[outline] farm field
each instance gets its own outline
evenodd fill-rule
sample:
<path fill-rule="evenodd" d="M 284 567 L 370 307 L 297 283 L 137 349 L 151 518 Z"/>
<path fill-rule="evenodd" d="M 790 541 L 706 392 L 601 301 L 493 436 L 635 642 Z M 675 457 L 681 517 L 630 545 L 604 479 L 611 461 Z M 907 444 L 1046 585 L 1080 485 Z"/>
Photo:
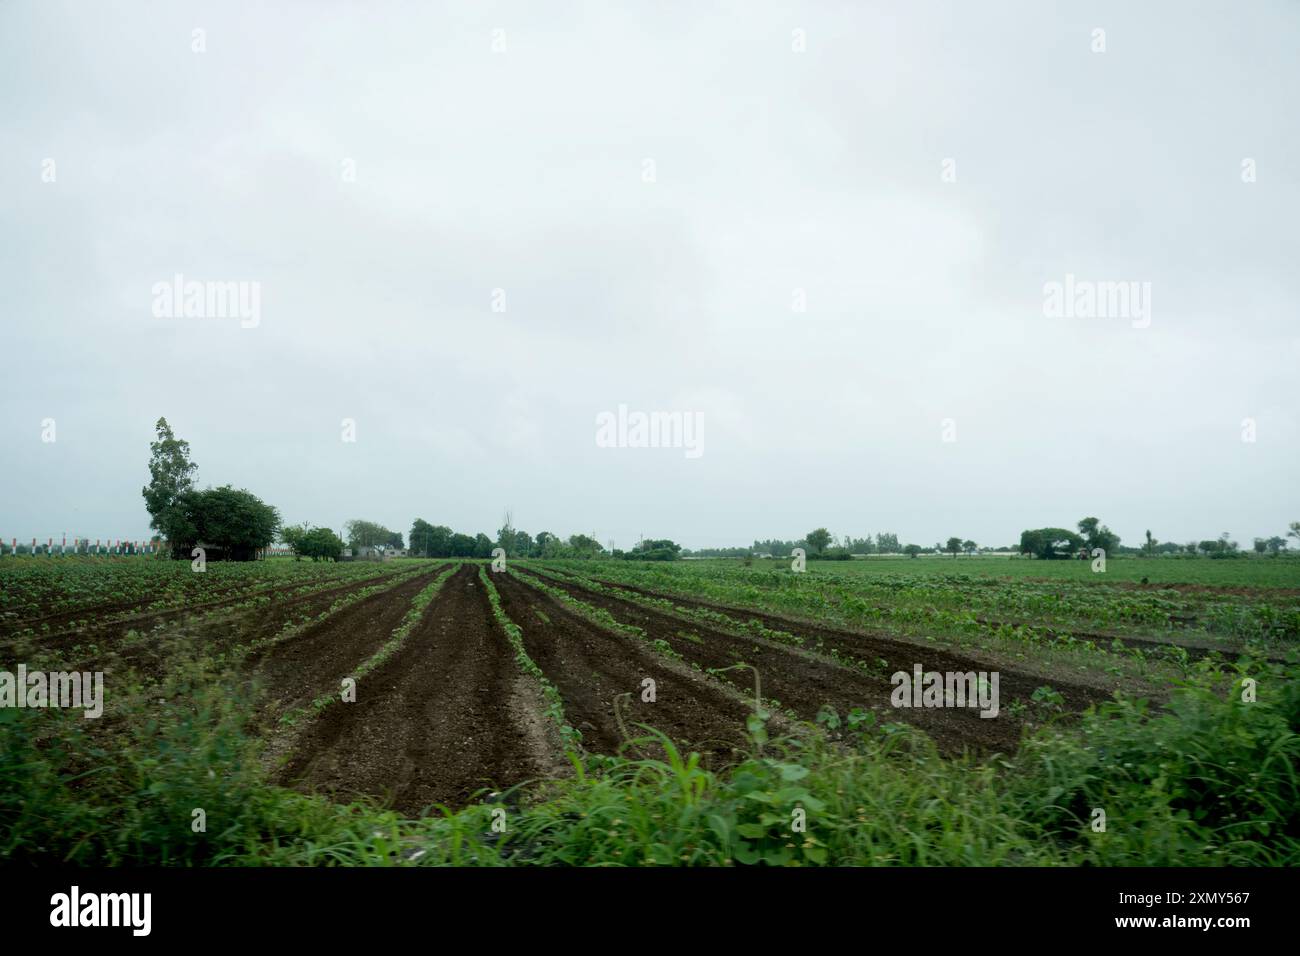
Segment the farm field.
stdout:
<path fill-rule="evenodd" d="M 483 561 L 422 559 L 343 563 L 276 560 L 211 565 L 200 575 L 184 561 L 21 557 L 0 560 L 0 670 L 103 672 L 103 719 L 57 709 L 0 709 L 0 856 L 15 861 L 100 863 L 635 864 L 1276 865 L 1300 863 L 1296 656 L 1300 633 L 1300 560 L 1115 560 L 1099 575 L 1085 563 L 979 558 L 813 562 L 800 574 L 781 561 L 520 561 L 499 572 Z M 900 705 L 896 675 L 919 672 L 978 676 L 979 706 Z M 791 836 L 791 812 L 804 813 L 808 827 Z M 198 808 L 208 824 L 201 834 L 190 825 Z"/>

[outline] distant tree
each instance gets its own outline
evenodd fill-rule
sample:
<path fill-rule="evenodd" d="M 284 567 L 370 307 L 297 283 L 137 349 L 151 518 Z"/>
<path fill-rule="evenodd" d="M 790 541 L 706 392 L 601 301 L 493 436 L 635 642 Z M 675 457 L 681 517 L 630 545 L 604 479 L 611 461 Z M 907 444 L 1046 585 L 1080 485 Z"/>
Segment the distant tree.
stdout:
<path fill-rule="evenodd" d="M 493 548 L 493 544 L 490 538 L 485 534 L 479 533 L 475 536 L 474 557 L 485 559 L 491 557 L 491 552 Z"/>
<path fill-rule="evenodd" d="M 1265 553 L 1267 549 L 1267 543 L 1266 539 L 1258 537 L 1253 538 L 1253 548 L 1256 553 L 1261 555 Z"/>
<path fill-rule="evenodd" d="M 390 549 L 403 550 L 405 546 L 403 540 L 403 536 L 401 532 L 390 532 L 387 540 L 384 545 Z"/>
<path fill-rule="evenodd" d="M 201 491 L 188 491 L 181 496 L 172 510 L 175 515 L 175 528 L 184 532 L 179 539 L 173 539 L 173 553 L 180 557 L 189 557 L 188 552 L 197 544 L 211 545 L 221 549 L 224 557 L 247 561 L 274 541 L 280 528 L 279 512 L 248 491 L 226 485 Z"/>
<path fill-rule="evenodd" d="M 281 529 L 279 537 L 281 542 L 290 548 L 294 553 L 296 559 L 300 559 L 304 554 L 303 542 L 310 531 L 310 526 L 305 522 L 300 525 L 286 526 Z"/>
<path fill-rule="evenodd" d="M 902 549 L 902 553 L 906 554 L 909 558 L 917 558 L 923 550 L 920 545 L 912 544 L 908 544 Z"/>
<path fill-rule="evenodd" d="M 681 546 L 668 539 L 644 539 L 634 547 L 633 551 L 643 551 L 670 550 L 676 552 L 680 552 Z"/>
<path fill-rule="evenodd" d="M 531 556 L 534 546 L 534 541 L 531 535 L 526 532 L 517 529 L 514 534 L 513 545 L 509 553 L 517 557 L 526 558 Z"/>
<path fill-rule="evenodd" d="M 341 557 L 345 542 L 331 529 L 326 527 L 315 527 L 308 534 L 304 544 L 308 554 L 315 560 L 324 560 L 337 561 Z"/>
<path fill-rule="evenodd" d="M 291 548 L 297 557 L 309 557 L 314 561 L 325 560 L 336 561 L 341 557 L 345 542 L 332 530 L 326 527 L 310 527 L 306 522 L 301 525 L 283 528 L 280 535 L 281 540 Z"/>
<path fill-rule="evenodd" d="M 604 553 L 604 548 L 594 538 L 581 534 L 576 534 L 569 537 L 568 545 L 573 557 L 586 558 L 596 557 Z"/>
<path fill-rule="evenodd" d="M 380 523 L 357 519 L 347 521 L 345 526 L 348 536 L 348 546 L 354 549 L 365 547 L 390 547 L 396 541 L 396 547 L 400 549 L 402 540 L 400 532 L 393 532 Z"/>
<path fill-rule="evenodd" d="M 503 523 L 497 534 L 497 545 L 503 549 L 508 556 L 513 557 L 515 545 L 515 530 L 512 523 L 512 512 L 508 509 L 504 512 Z"/>
<path fill-rule="evenodd" d="M 1268 549 L 1272 554 L 1276 555 L 1287 548 L 1287 542 L 1284 538 L 1277 536 L 1268 538 L 1266 544 Z"/>
<path fill-rule="evenodd" d="M 823 527 L 810 532 L 805 537 L 808 547 L 816 554 L 820 554 L 830 544 L 831 536 L 827 529 Z"/>
<path fill-rule="evenodd" d="M 900 545 L 897 535 L 893 533 L 878 533 L 876 537 L 877 551 L 882 554 L 893 553 L 901 553 L 905 551 Z"/>
<path fill-rule="evenodd" d="M 1109 555 L 1117 552 L 1120 544 L 1120 538 L 1104 525 L 1100 524 L 1099 519 L 1092 517 L 1088 517 L 1081 520 L 1078 524 L 1079 533 L 1084 537 L 1082 542 L 1090 552 L 1095 549 L 1099 548 Z"/>
<path fill-rule="evenodd" d="M 160 417 L 155 425 L 157 440 L 150 443 L 151 455 L 149 463 L 150 481 L 142 490 L 147 510 L 151 517 L 150 526 L 170 539 L 172 533 L 186 530 L 183 525 L 179 526 L 175 523 L 171 513 L 180 498 L 193 489 L 193 479 L 198 467 L 189 458 L 189 442 L 176 438 L 165 417 Z"/>
<path fill-rule="evenodd" d="M 411 552 L 417 556 L 443 558 L 452 556 L 451 546 L 452 530 L 445 526 L 434 526 L 422 519 L 415 519 L 408 536 Z"/>
<path fill-rule="evenodd" d="M 1032 529 L 1022 532 L 1019 550 L 1022 553 L 1032 554 L 1041 559 L 1062 559 L 1072 557 L 1084 545 L 1084 539 L 1067 529 L 1055 528 Z"/>
<path fill-rule="evenodd" d="M 978 547 L 977 543 L 973 540 L 967 539 L 962 542 L 962 549 L 968 556 L 972 556 L 976 551 Z"/>
<path fill-rule="evenodd" d="M 962 550 L 962 538 L 954 536 L 948 539 L 945 550 L 952 554 L 955 559 Z"/>
<path fill-rule="evenodd" d="M 475 539 L 467 534 L 459 533 L 452 534 L 450 545 L 451 557 L 473 557 L 475 549 Z"/>
<path fill-rule="evenodd" d="M 547 531 L 543 531 L 538 533 L 534 540 L 532 556 L 540 558 L 559 556 L 559 552 L 563 547 L 563 542 L 555 535 Z"/>
<path fill-rule="evenodd" d="M 1230 540 L 1229 532 L 1224 532 L 1217 540 L 1203 540 L 1197 545 L 1200 551 L 1212 558 L 1228 558 L 1238 556 L 1238 542 Z"/>
<path fill-rule="evenodd" d="M 1299 543 L 1300 541 L 1300 521 L 1290 522 L 1288 533 L 1287 531 L 1287 536 L 1296 538 Z"/>
<path fill-rule="evenodd" d="M 1156 552 L 1157 541 L 1152 535 L 1151 531 L 1148 529 L 1145 533 L 1145 540 L 1144 551 L 1149 555 L 1154 555 Z"/>

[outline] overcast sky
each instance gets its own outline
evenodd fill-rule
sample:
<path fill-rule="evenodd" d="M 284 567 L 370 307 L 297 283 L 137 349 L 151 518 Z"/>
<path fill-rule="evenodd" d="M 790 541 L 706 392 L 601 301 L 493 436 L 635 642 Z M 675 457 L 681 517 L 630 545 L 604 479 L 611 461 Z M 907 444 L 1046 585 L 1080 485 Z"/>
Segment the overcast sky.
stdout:
<path fill-rule="evenodd" d="M 588 532 L 626 548 L 642 533 L 700 548 L 799 535 L 820 524 L 837 534 L 891 531 L 925 546 L 954 534 L 1001 546 L 1025 529 L 1097 516 L 1133 545 L 1148 527 L 1159 540 L 1280 535 L 1300 514 L 1300 229 L 1300 3 L 519 3 L 335 4 L 0 2 L 0 489 L 0 537 L 145 537 L 148 445 L 160 414 L 191 444 L 201 484 L 247 486 L 291 521 L 332 525 L 360 516 L 406 531 L 414 518 L 493 534 L 507 505 L 525 531 Z M 685 412 L 702 420 L 700 449 L 597 446 L 597 416 L 628 411 Z M 258 283 L 258 318 L 159 316 L 156 284 L 184 281 Z M 1135 282 L 1134 315 L 1049 315 L 1045 283 Z"/>

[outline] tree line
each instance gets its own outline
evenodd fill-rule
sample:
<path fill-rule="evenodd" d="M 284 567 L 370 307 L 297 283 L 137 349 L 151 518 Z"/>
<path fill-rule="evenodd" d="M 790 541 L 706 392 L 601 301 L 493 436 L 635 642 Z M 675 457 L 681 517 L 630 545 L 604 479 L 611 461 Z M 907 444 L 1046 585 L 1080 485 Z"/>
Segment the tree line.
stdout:
<path fill-rule="evenodd" d="M 193 548 L 201 545 L 214 551 L 209 559 L 254 559 L 278 538 L 297 555 L 315 560 L 338 560 L 346 549 L 404 550 L 403 534 L 376 522 L 357 518 L 346 523 L 347 542 L 330 528 L 306 523 L 282 527 L 278 510 L 247 490 L 224 486 L 196 488 L 197 465 L 191 460 L 189 443 L 177 437 L 164 417 L 155 423 L 156 439 L 150 444 L 149 483 L 141 490 L 152 528 L 165 538 L 175 557 L 189 557 Z M 755 540 L 751 547 L 686 550 L 669 539 L 643 539 L 627 551 L 602 546 L 595 536 L 578 533 L 564 538 L 545 530 L 534 535 L 515 527 L 508 509 L 494 538 L 480 532 L 472 535 L 416 518 L 407 539 L 410 554 L 430 558 L 489 558 L 498 547 L 510 558 L 672 560 L 682 557 L 790 557 L 796 547 L 817 560 L 846 560 L 855 555 L 932 553 L 970 556 L 981 550 L 975 541 L 956 535 L 929 548 L 913 543 L 903 545 L 895 532 L 835 537 L 824 527 L 815 528 L 799 540 Z M 1159 542 L 1148 529 L 1140 547 L 1122 547 L 1120 537 L 1095 517 L 1085 517 L 1076 524 L 1077 531 L 1064 528 L 1027 529 L 1021 533 L 1019 544 L 1005 549 L 1045 560 L 1085 557 L 1099 549 L 1106 554 L 1168 555 L 1189 554 L 1228 559 L 1244 553 L 1226 531 L 1217 538 L 1183 543 Z M 1282 554 L 1293 537 L 1300 546 L 1300 522 L 1291 522 L 1286 535 L 1253 539 L 1256 554 Z"/>

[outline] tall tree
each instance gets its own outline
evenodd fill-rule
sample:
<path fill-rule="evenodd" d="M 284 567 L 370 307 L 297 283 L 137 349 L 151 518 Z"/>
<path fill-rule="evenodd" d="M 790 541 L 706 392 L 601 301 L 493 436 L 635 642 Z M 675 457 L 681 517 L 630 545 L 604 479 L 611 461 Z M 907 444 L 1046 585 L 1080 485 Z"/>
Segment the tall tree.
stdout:
<path fill-rule="evenodd" d="M 1089 552 L 1099 548 L 1109 555 L 1117 551 L 1120 541 L 1120 537 L 1094 517 L 1087 517 L 1078 522 L 1078 529 Z"/>
<path fill-rule="evenodd" d="M 151 518 L 150 527 L 170 538 L 175 525 L 171 515 L 181 497 L 193 489 L 193 479 L 198 466 L 190 460 L 189 443 L 175 436 L 164 416 L 155 423 L 157 440 L 150 444 L 151 456 L 149 463 L 151 481 L 141 491 Z"/>
<path fill-rule="evenodd" d="M 947 541 L 945 550 L 951 553 L 955 560 L 962 549 L 962 538 L 954 536 L 949 538 Z"/>
<path fill-rule="evenodd" d="M 393 540 L 397 542 L 396 547 L 401 548 L 401 534 L 393 532 L 383 525 L 376 522 L 358 519 L 354 519 L 347 522 L 345 526 L 348 534 L 348 546 L 352 548 L 368 547 L 391 547 Z"/>
<path fill-rule="evenodd" d="M 514 557 L 516 543 L 511 510 L 507 509 L 504 514 L 502 527 L 498 530 L 497 545 L 503 549 L 507 556 Z"/>
<path fill-rule="evenodd" d="M 451 529 L 445 526 L 434 526 L 418 517 L 413 523 L 408 539 L 412 553 L 419 556 L 440 558 L 451 556 L 451 541 L 453 533 Z"/>
<path fill-rule="evenodd" d="M 831 536 L 827 529 L 823 527 L 810 532 L 805 536 L 805 540 L 810 549 L 816 554 L 821 554 L 829 544 L 831 540 Z"/>

